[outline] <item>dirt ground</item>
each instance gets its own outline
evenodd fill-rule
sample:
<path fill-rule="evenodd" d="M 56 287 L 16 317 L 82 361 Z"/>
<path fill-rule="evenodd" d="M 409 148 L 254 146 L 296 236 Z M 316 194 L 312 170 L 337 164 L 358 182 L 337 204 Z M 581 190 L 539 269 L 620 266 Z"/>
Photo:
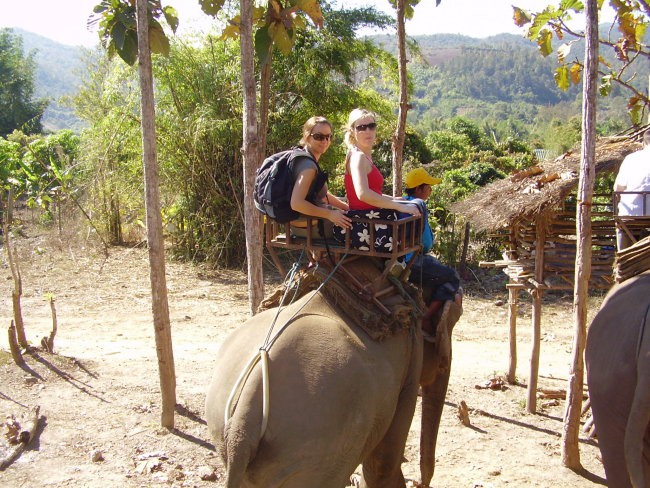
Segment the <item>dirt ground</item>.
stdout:
<path fill-rule="evenodd" d="M 160 427 L 160 392 L 151 311 L 147 251 L 143 248 L 111 248 L 106 259 L 100 247 L 79 241 L 76 236 L 48 237 L 35 227 L 26 227 L 16 242 L 23 282 L 22 308 L 28 340 L 35 345 L 50 332 L 52 321 L 48 297 L 54 297 L 58 324 L 54 355 L 41 351 L 25 356 L 27 365 L 21 369 L 12 362 L 5 333 L 0 341 L 0 415 L 20 418 L 38 404 L 42 418 L 35 443 L 4 471 L 0 471 L 0 485 L 7 487 L 147 487 L 152 486 L 223 487 L 224 469 L 212 449 L 204 419 L 204 398 L 216 352 L 223 338 L 247 318 L 247 285 L 245 273 L 234 271 L 211 271 L 198 266 L 168 261 L 167 274 L 177 386 L 176 428 L 171 432 Z M 492 378 L 503 377 L 508 366 L 507 303 L 503 274 L 476 271 L 465 279 L 464 314 L 454 331 L 452 373 L 439 436 L 433 486 L 454 488 L 539 487 L 589 487 L 604 483 L 604 473 L 595 443 L 581 435 L 580 448 L 583 471 L 576 473 L 561 466 L 561 440 L 564 401 L 539 400 L 539 414 L 526 414 L 525 405 L 530 346 L 530 301 L 523 295 L 519 314 L 517 376 L 522 386 L 507 385 L 504 390 L 478 389 Z M 539 387 L 565 388 L 569 369 L 573 327 L 571 293 L 544 298 Z M 419 479 L 418 454 L 419 411 L 415 414 L 403 469 L 408 481 Z M 0 324 L 7 328 L 11 320 L 11 276 L 3 249 L 0 289 Z M 463 400 L 468 406 L 472 427 L 464 427 L 457 418 L 457 405 Z M 590 299 L 590 318 L 603 299 L 601 294 Z M 7 451 L 5 435 L 0 438 L 0 459 Z"/>

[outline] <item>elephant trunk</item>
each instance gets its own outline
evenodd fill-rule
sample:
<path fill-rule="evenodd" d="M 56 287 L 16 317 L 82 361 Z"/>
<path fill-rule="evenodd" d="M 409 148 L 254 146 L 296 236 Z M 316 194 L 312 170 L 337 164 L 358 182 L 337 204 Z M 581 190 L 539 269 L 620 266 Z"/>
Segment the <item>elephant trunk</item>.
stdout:
<path fill-rule="evenodd" d="M 420 445 L 420 460 L 421 482 L 423 486 L 428 486 L 433 476 L 435 467 L 435 450 L 441 417 L 448 385 L 450 373 L 450 368 L 447 368 L 439 373 L 433 383 L 422 385 L 421 422 Z"/>
<path fill-rule="evenodd" d="M 462 313 L 462 304 L 449 301 L 444 306 L 436 326 L 435 341 L 425 340 L 423 362 L 423 367 L 420 380 L 422 394 L 420 446 L 420 461 L 421 481 L 423 486 L 428 486 L 433 476 L 435 465 L 435 450 L 441 417 L 447 392 L 451 369 L 452 351 L 451 335 L 454 327 Z"/>

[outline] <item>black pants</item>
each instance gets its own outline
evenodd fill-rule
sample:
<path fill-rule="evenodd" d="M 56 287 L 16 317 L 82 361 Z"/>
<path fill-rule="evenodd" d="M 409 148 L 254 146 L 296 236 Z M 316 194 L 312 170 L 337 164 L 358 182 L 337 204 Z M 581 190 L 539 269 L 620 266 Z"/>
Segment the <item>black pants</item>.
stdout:
<path fill-rule="evenodd" d="M 409 281 L 417 286 L 422 286 L 427 284 L 433 288 L 432 300 L 441 300 L 439 301 L 453 300 L 460 287 L 460 278 L 454 269 L 441 263 L 434 257 L 428 254 L 422 255 L 418 254 L 415 258 L 411 271 Z"/>

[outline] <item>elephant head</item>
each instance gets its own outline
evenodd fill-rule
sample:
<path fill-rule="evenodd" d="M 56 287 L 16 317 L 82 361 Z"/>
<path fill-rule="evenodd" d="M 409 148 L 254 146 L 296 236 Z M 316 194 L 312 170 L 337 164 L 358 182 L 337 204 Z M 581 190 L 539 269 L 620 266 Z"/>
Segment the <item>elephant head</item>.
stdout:
<path fill-rule="evenodd" d="M 650 486 L 650 385 L 648 381 L 650 374 L 650 272 L 645 272 L 611 289 L 589 327 L 585 352 L 589 395 L 597 438 L 609 486 L 619 488 L 640 488 Z"/>
<path fill-rule="evenodd" d="M 435 443 L 447 386 L 451 356 L 450 332 L 462 312 L 459 304 L 447 303 L 439 312 L 436 336 L 424 342 L 415 317 L 408 328 L 396 323 L 381 331 L 381 340 L 375 340 L 352 316 L 366 318 L 359 295 L 355 300 L 337 301 L 321 290 L 308 293 L 287 307 L 266 310 L 251 318 L 231 334 L 221 346 L 212 382 L 206 400 L 206 419 L 217 449 L 227 468 L 226 487 L 266 487 L 345 486 L 358 465 L 363 464 L 362 487 L 374 488 L 406 486 L 400 467 L 417 399 L 418 388 L 422 385 L 423 407 L 422 441 L 426 451 L 422 453 L 423 480 L 428 483 L 433 473 Z M 246 367 L 262 348 L 267 367 Z M 402 318 L 404 309 L 391 308 Z"/>

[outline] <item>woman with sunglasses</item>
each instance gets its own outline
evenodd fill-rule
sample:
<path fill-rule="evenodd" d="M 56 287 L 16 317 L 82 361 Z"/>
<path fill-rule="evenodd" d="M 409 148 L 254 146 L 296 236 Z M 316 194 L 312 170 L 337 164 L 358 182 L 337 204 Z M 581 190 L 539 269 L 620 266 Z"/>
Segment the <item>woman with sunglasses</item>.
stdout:
<path fill-rule="evenodd" d="M 291 197 L 291 205 L 292 209 L 302 214 L 325 219 L 340 227 L 349 228 L 352 220 L 341 211 L 348 210 L 348 204 L 329 192 L 327 185 L 326 178 L 318 175 L 324 175 L 316 163 L 308 157 L 304 156 L 296 158 L 293 165 L 293 173 L 295 181 Z M 332 136 L 332 125 L 325 117 L 315 116 L 307 120 L 303 126 L 302 137 L 298 144 L 311 154 L 316 162 L 326 152 L 330 145 Z M 292 227 L 303 227 L 307 224 L 293 221 Z"/>
<path fill-rule="evenodd" d="M 367 110 L 356 108 L 349 114 L 345 137 L 345 142 L 348 148 L 344 181 L 349 208 L 348 216 L 353 216 L 389 220 L 395 220 L 399 218 L 399 213 L 419 216 L 420 212 L 417 206 L 406 203 L 401 197 L 397 198 L 382 193 L 384 178 L 372 160 L 372 151 L 376 137 L 376 121 L 375 114 Z M 351 237 L 353 246 L 359 249 L 370 249 L 369 234 L 365 224 L 355 223 Z M 392 236 L 386 226 L 376 226 L 374 248 L 378 251 L 390 251 L 392 247 Z M 344 239 L 345 231 L 335 231 L 335 238 Z"/>

